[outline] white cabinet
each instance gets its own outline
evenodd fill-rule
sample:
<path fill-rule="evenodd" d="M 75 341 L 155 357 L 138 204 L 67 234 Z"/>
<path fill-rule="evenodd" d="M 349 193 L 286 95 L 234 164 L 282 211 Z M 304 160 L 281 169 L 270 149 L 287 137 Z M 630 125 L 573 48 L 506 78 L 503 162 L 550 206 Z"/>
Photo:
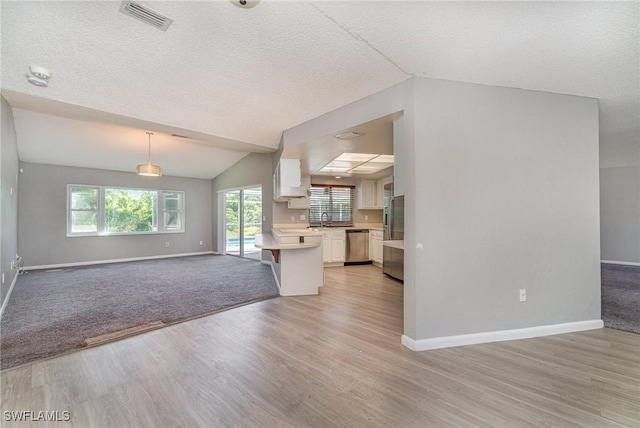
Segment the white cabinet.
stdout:
<path fill-rule="evenodd" d="M 286 201 L 293 198 L 298 198 L 307 196 L 307 190 L 301 187 L 301 176 L 300 159 L 280 159 L 273 176 L 273 184 L 274 200 L 278 202 Z"/>
<path fill-rule="evenodd" d="M 373 263 L 377 265 L 382 265 L 383 257 L 383 232 L 380 230 L 370 230 L 370 257 Z"/>
<path fill-rule="evenodd" d="M 300 198 L 292 199 L 288 200 L 288 209 L 310 209 L 310 196 Z M 311 187 L 311 181 L 310 177 L 301 177 L 301 187 L 305 189 L 309 192 Z"/>
<path fill-rule="evenodd" d="M 356 198 L 357 196 L 356 205 L 357 209 L 383 209 L 383 187 L 382 180 L 361 180 L 357 187 L 357 191 Z"/>
<path fill-rule="evenodd" d="M 345 230 L 325 230 L 322 232 L 323 236 L 323 262 L 326 264 L 331 264 L 342 265 L 345 260 L 345 251 L 346 239 Z"/>

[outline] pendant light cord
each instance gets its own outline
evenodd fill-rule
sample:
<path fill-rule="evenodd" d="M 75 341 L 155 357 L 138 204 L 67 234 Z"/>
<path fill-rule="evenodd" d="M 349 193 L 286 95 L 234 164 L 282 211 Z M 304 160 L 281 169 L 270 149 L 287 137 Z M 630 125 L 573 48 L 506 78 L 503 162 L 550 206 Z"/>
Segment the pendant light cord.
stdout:
<path fill-rule="evenodd" d="M 150 155 L 151 135 L 153 135 L 154 134 L 150 132 L 146 132 L 148 135 L 148 164 L 151 165 L 150 159 Z"/>

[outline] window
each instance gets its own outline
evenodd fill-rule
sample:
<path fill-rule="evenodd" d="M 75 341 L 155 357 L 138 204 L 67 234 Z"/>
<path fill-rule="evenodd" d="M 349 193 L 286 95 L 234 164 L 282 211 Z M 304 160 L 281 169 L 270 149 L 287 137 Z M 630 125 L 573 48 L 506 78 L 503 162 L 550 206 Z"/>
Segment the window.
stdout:
<path fill-rule="evenodd" d="M 73 234 L 93 234 L 98 232 L 98 187 L 76 186 L 69 188 L 69 208 L 68 212 L 69 220 L 69 226 L 68 231 Z"/>
<path fill-rule="evenodd" d="M 87 236 L 119 234 L 157 233 L 184 232 L 184 191 L 149 190 L 145 189 L 116 188 L 101 186 L 68 185 L 68 236 Z"/>
<path fill-rule="evenodd" d="M 320 226 L 322 220 L 325 224 L 329 223 L 333 226 L 353 226 L 354 186 L 326 185 L 312 185 L 311 189 L 309 219 L 311 226 Z"/>

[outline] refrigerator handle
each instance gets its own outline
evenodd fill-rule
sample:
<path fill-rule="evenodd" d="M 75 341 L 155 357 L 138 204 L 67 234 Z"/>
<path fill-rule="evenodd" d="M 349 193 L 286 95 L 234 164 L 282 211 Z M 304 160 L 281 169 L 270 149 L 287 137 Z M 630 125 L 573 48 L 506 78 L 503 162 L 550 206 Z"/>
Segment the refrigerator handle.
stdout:
<path fill-rule="evenodd" d="M 394 239 L 394 197 L 390 198 L 390 202 L 389 209 L 390 213 L 388 221 L 389 233 L 389 239 L 392 240 Z"/>

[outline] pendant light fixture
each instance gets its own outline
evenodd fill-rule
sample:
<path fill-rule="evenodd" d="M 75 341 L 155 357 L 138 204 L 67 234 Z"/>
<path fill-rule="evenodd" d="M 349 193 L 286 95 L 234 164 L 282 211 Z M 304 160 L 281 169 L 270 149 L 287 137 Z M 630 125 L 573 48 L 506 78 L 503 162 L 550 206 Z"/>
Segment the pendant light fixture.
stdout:
<path fill-rule="evenodd" d="M 137 174 L 141 176 L 159 177 L 162 176 L 162 170 L 160 166 L 151 164 L 150 158 L 151 146 L 151 135 L 154 134 L 150 132 L 146 132 L 148 135 L 148 164 L 141 164 L 137 165 Z"/>

